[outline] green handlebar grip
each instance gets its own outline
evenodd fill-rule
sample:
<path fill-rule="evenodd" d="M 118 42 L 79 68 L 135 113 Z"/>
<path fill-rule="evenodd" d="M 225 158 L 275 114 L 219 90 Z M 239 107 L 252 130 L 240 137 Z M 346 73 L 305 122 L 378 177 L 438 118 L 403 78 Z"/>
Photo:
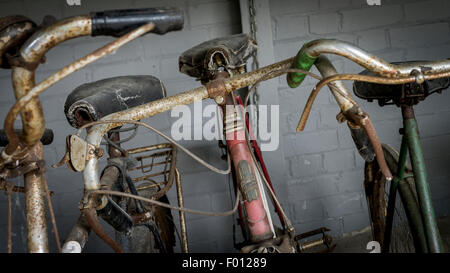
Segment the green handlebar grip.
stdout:
<path fill-rule="evenodd" d="M 312 57 L 308 55 L 308 54 L 303 51 L 304 47 L 302 47 L 294 59 L 291 65 L 291 68 L 296 69 L 301 69 L 307 71 L 311 68 L 315 61 L 316 61 L 317 57 Z M 298 72 L 289 72 L 287 75 L 287 80 L 288 84 L 291 88 L 295 88 L 299 86 L 303 81 L 306 75 L 302 73 Z"/>

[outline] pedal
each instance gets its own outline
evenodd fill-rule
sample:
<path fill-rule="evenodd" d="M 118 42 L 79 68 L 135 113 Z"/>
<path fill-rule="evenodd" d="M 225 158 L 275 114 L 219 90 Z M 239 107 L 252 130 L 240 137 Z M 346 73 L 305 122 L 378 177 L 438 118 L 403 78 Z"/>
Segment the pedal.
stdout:
<path fill-rule="evenodd" d="M 321 228 L 304 233 L 298 235 L 294 237 L 294 241 L 298 242 L 297 243 L 297 251 L 300 252 L 304 252 L 311 249 L 321 246 L 326 246 L 326 250 L 320 251 L 318 251 L 323 253 L 332 252 L 336 246 L 336 244 L 332 244 L 333 238 L 325 233 L 331 230 L 325 227 L 321 227 Z M 317 235 L 322 233 L 322 238 L 315 240 L 302 243 L 298 241 L 306 238 Z"/>

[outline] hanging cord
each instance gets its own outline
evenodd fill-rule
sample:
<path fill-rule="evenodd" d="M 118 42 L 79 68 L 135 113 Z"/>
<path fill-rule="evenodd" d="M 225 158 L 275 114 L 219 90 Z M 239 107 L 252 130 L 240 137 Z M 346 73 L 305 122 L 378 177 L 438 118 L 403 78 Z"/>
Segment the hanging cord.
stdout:
<path fill-rule="evenodd" d="M 222 174 L 226 174 L 230 173 L 231 169 L 231 163 L 229 155 L 227 157 L 227 162 L 228 166 L 226 170 L 221 170 L 209 164 L 191 152 L 186 148 L 179 144 L 171 138 L 149 125 L 143 122 L 131 120 L 106 120 L 102 121 L 95 121 L 84 125 L 78 129 L 77 135 L 80 136 L 83 129 L 87 127 L 100 124 L 119 123 L 127 123 L 140 125 L 145 127 L 153 131 L 161 136 L 179 148 L 198 162 L 207 168 L 217 173 Z"/>
<path fill-rule="evenodd" d="M 233 209 L 225 212 L 209 212 L 192 209 L 179 207 L 170 205 L 166 203 L 151 199 L 127 193 L 117 191 L 107 190 L 90 190 L 86 192 L 88 196 L 92 194 L 100 194 L 104 195 L 106 194 L 119 196 L 133 198 L 145 202 L 155 205 L 167 208 L 174 210 L 177 210 L 190 213 L 203 215 L 208 216 L 226 216 L 234 214 L 237 209 L 241 195 L 239 190 L 237 193 L 237 197 Z"/>

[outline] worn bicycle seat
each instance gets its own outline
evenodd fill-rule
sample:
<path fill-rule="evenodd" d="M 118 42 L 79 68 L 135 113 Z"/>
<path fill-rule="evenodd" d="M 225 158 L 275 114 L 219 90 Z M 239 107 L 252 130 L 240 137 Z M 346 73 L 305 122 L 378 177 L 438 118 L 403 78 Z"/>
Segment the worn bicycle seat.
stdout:
<path fill-rule="evenodd" d="M 215 60 L 214 59 L 218 53 L 224 67 L 231 70 L 245 66 L 247 60 L 253 53 L 256 49 L 256 42 L 247 34 L 238 34 L 234 35 L 218 38 L 204 42 L 182 53 L 179 59 L 179 71 L 203 81 L 208 81 L 218 68 Z"/>
<path fill-rule="evenodd" d="M 164 97 L 164 87 L 162 83 L 158 78 L 148 75 L 138 75 L 136 76 L 121 76 L 108 78 L 93 82 L 84 84 L 73 90 L 68 96 L 65 103 L 64 110 L 67 120 L 73 127 L 78 128 L 89 122 L 96 121 L 107 115 L 141 105 Z"/>
<path fill-rule="evenodd" d="M 430 94 L 436 92 L 446 89 L 450 86 L 450 78 L 440 78 L 438 79 L 428 80 L 421 84 L 420 85 L 415 83 L 411 84 L 406 84 L 405 89 L 403 84 L 394 85 L 371 83 L 366 82 L 354 81 L 353 86 L 354 94 L 358 97 L 370 101 L 375 100 L 384 101 L 395 100 L 407 96 L 411 97 L 416 96 L 420 96 L 424 98 Z M 367 70 L 365 70 L 358 74 L 365 75 L 375 76 L 375 74 Z M 418 62 L 420 61 L 412 61 L 408 62 L 395 62 L 392 64 L 401 64 Z"/>

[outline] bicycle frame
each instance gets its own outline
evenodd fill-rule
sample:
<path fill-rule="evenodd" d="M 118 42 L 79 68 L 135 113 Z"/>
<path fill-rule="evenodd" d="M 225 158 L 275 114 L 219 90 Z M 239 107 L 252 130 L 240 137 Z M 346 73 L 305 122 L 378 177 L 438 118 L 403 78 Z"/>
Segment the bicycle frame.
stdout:
<path fill-rule="evenodd" d="M 41 103 L 37 95 L 68 75 L 82 68 L 92 62 L 116 50 L 125 44 L 154 29 L 156 25 L 147 20 L 155 17 L 162 28 L 155 31 L 160 34 L 173 30 L 178 30 L 183 24 L 183 17 L 177 16 L 175 9 L 167 8 L 168 9 L 150 10 L 141 9 L 112 15 L 119 19 L 125 17 L 134 12 L 140 12 L 144 14 L 141 21 L 125 21 L 119 22 L 119 28 L 115 25 L 97 21 L 104 13 L 93 13 L 86 16 L 76 16 L 65 19 L 40 30 L 33 34 L 20 49 L 18 56 L 11 59 L 13 89 L 17 100 L 5 119 L 4 129 L 9 141 L 7 147 L 2 151 L 0 161 L 0 170 L 4 170 L 6 164 L 42 162 L 44 158 L 41 139 L 45 129 L 45 122 Z M 136 28 L 116 40 L 71 64 L 54 74 L 37 85 L 35 83 L 35 71 L 46 53 L 54 47 L 67 40 L 89 35 L 114 35 Z M 48 240 L 44 194 L 45 168 L 39 168 L 24 174 L 28 246 L 28 251 L 32 253 L 37 252 L 48 252 Z M 23 130 L 20 140 L 13 128 L 14 121 L 19 112 L 21 114 Z"/>
<path fill-rule="evenodd" d="M 426 243 L 422 243 L 423 251 L 439 252 L 443 252 L 443 246 L 437 224 L 431 198 L 424 159 L 420 142 L 418 125 L 414 115 L 414 111 L 412 106 L 402 105 L 402 113 L 404 129 L 404 134 L 402 140 L 399 158 L 398 176 L 392 181 L 389 193 L 385 236 L 383 248 L 386 252 L 389 248 L 395 204 L 396 195 L 398 184 L 404 177 L 404 173 L 408 151 L 409 151 L 412 168 L 415 180 L 420 210 L 415 217 L 421 216 L 422 221 L 412 221 L 415 226 L 416 230 L 424 230 L 418 234 L 420 240 Z"/>
<path fill-rule="evenodd" d="M 303 48 L 310 49 L 311 55 L 306 58 L 314 58 L 314 63 L 325 78 L 321 80 L 313 91 L 312 96 L 317 94 L 321 87 L 327 84 L 335 97 L 345 119 L 349 122 L 363 127 L 367 134 L 374 148 L 380 167 L 385 166 L 385 175 L 388 180 L 393 179 L 386 164 L 379 140 L 367 114 L 362 111 L 340 80 L 362 80 L 390 84 L 396 84 L 410 82 L 421 82 L 425 79 L 447 76 L 450 72 L 450 64 L 448 60 L 436 62 L 415 63 L 414 65 L 394 66 L 350 44 L 333 40 L 320 40 L 308 44 Z M 243 87 L 249 86 L 261 80 L 267 80 L 287 72 L 291 64 L 296 65 L 297 59 L 288 59 L 260 69 L 223 80 L 212 86 L 201 87 L 124 111 L 112 114 L 102 119 L 104 121 L 110 120 L 114 122 L 92 126 L 88 132 L 86 142 L 97 148 L 104 134 L 110 129 L 122 125 L 118 120 L 137 120 L 149 117 L 172 109 L 179 105 L 184 105 L 192 103 L 197 100 L 212 98 L 217 102 L 223 100 L 226 94 Z M 432 210 L 429 191 L 426 185 L 426 175 L 424 170 L 423 157 L 418 143 L 417 126 L 413 118 L 405 119 L 405 129 L 415 173 L 419 176 L 418 188 L 423 216 L 426 223 L 427 235 L 432 250 L 439 251 L 439 235 L 435 225 L 434 214 Z M 319 53 L 332 53 L 346 57 L 375 72 L 386 77 L 363 77 L 359 75 L 335 75 L 336 71 L 329 61 Z M 86 191 L 100 189 L 96 156 L 88 160 L 83 174 L 84 183 Z M 299 54 L 301 60 L 307 54 L 302 49 Z M 89 202 L 83 197 L 83 206 L 89 206 Z M 306 104 L 311 106 L 315 97 Z M 411 73 L 418 70 L 418 74 Z M 422 69 L 425 65 L 428 69 Z M 331 49 L 327 48 L 329 44 Z"/>
<path fill-rule="evenodd" d="M 300 67 L 308 70 L 323 53 L 332 53 L 350 59 L 378 75 L 384 76 L 387 78 L 373 77 L 363 77 L 359 75 L 337 75 L 321 81 L 316 87 L 321 86 L 334 80 L 357 80 L 387 84 L 397 84 L 409 82 L 423 83 L 424 80 L 450 76 L 450 60 L 431 62 L 418 62 L 401 65 L 390 64 L 379 58 L 349 43 L 336 40 L 321 39 L 310 42 L 304 45 L 297 55 L 292 67 Z M 442 252 L 443 248 L 438 229 L 433 208 L 419 136 L 418 126 L 414 116 L 413 106 L 407 105 L 402 105 L 402 111 L 404 130 L 398 166 L 398 176 L 391 183 L 388 205 L 387 224 L 385 232 L 385 239 L 388 243 L 383 246 L 385 251 L 389 249 L 390 238 L 395 204 L 395 199 L 398 183 L 403 178 L 408 150 L 409 149 L 419 202 L 420 211 L 414 217 L 422 217 L 424 227 L 416 227 L 417 229 L 424 228 L 422 242 L 425 238 L 429 252 Z M 301 84 L 305 75 L 301 73 L 290 73 L 287 78 L 290 86 L 295 87 Z M 306 106 L 298 127 L 303 124 L 302 119 L 306 122 L 309 110 Z M 314 101 L 313 93 L 310 98 Z M 412 221 L 416 224 L 421 221 Z M 347 115 L 350 120 L 352 115 Z M 376 159 L 379 160 L 379 152 Z M 308 100 L 309 105 L 313 103 Z"/>

